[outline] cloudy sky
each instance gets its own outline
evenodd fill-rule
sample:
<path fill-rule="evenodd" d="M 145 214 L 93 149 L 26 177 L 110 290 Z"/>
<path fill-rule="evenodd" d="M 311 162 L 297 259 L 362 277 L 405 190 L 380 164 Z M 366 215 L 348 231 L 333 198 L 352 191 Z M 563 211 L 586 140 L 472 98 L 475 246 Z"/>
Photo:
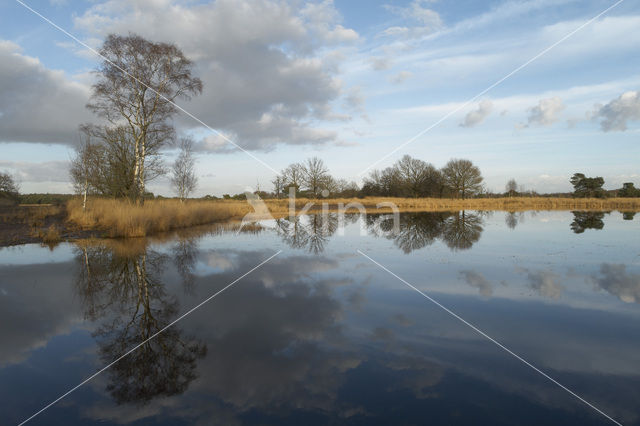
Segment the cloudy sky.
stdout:
<path fill-rule="evenodd" d="M 268 190 L 275 171 L 310 156 L 320 156 L 337 177 L 360 181 L 369 167 L 386 167 L 406 153 L 442 167 L 451 157 L 468 157 L 481 167 L 489 190 L 502 191 L 507 180 L 514 177 L 527 188 L 545 192 L 569 190 L 568 177 L 576 171 L 605 177 L 607 189 L 628 181 L 640 182 L 640 3 L 624 0 L 588 25 L 584 24 L 617 2 L 613 0 L 436 1 L 350 0 L 319 1 L 235 0 L 200 1 L 138 0 L 79 1 L 69 0 L 25 0 L 26 4 L 87 45 L 98 48 L 107 34 L 134 32 L 152 40 L 176 43 L 196 64 L 195 73 L 204 81 L 204 94 L 180 105 L 220 133 L 212 132 L 184 114 L 175 118 L 180 133 L 193 135 L 198 142 L 199 195 L 243 192 L 247 185 Z M 16 1 L 11 0 L 0 3 L 0 169 L 16 175 L 24 192 L 71 192 L 66 167 L 78 138 L 78 126 L 96 119 L 85 108 L 99 57 Z M 161 179 L 149 186 L 155 193 L 171 194 L 167 181 Z M 226 137 L 259 158 L 265 165 L 225 141 Z M 550 46 L 555 46 L 524 67 L 520 67 Z M 166 160 L 171 161 L 176 152 L 167 149 Z"/>

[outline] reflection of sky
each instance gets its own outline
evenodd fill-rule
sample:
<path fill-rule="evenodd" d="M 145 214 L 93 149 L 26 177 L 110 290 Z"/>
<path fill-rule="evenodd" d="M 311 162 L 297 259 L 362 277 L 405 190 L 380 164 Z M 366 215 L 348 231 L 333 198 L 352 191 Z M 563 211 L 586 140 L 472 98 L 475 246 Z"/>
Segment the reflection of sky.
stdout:
<path fill-rule="evenodd" d="M 179 313 L 190 308 L 282 248 L 286 251 L 179 323 L 180 334 L 206 343 L 208 354 L 197 362 L 197 376 L 182 395 L 152 399 L 146 406 L 116 405 L 106 391 L 111 377 L 105 373 L 36 419 L 35 424 L 104 422 L 125 424 L 142 418 L 151 424 L 272 423 L 277 424 L 422 422 L 427 417 L 437 424 L 450 424 L 453 418 L 461 422 L 598 424 L 601 418 L 577 401 L 354 252 L 360 249 L 435 298 L 623 423 L 632 424 L 640 419 L 636 403 L 640 398 L 640 332 L 637 297 L 640 291 L 637 221 L 623 221 L 617 212 L 606 216 L 604 229 L 575 234 L 570 231 L 571 213 L 528 213 L 513 230 L 506 227 L 503 212 L 484 217 L 482 237 L 468 250 L 451 251 L 442 240 L 406 254 L 385 237 L 360 236 L 360 223 L 348 224 L 344 235 L 332 234 L 319 255 L 288 247 L 273 229 L 255 234 L 225 233 L 194 238 L 197 251 L 189 270 L 196 276 L 188 292 L 176 270 L 176 260 L 167 262 L 160 278 L 168 296 L 177 299 Z M 11 425 L 22 420 L 102 366 L 92 334 L 110 317 L 85 320 L 86 306 L 78 291 L 77 272 L 82 263 L 74 260 L 73 245 L 64 245 L 52 251 L 32 245 L 25 248 L 36 261 L 31 267 L 3 257 L 0 272 L 0 401 Z M 153 244 L 153 250 L 172 256 L 175 243 Z M 124 315 L 123 305 L 107 306 L 116 315 Z"/>
<path fill-rule="evenodd" d="M 0 266 L 7 265 L 25 265 L 51 263 L 65 262 L 72 258 L 72 253 L 73 245 L 64 243 L 57 246 L 55 250 L 50 250 L 37 244 L 30 244 L 0 248 Z"/>
<path fill-rule="evenodd" d="M 603 263 L 625 264 L 628 273 L 640 272 L 640 247 L 637 242 L 639 232 L 638 221 L 623 221 L 620 214 L 615 212 L 605 217 L 605 230 L 588 230 L 582 234 L 575 234 L 568 228 L 573 216 L 566 212 L 555 212 L 527 213 L 527 217 L 513 231 L 504 225 L 504 213 L 496 212 L 486 219 L 481 237 L 471 250 L 452 252 L 440 241 L 404 256 L 393 250 L 391 240 L 381 244 L 362 242 L 363 251 L 423 290 L 455 294 L 479 294 L 478 289 L 466 283 L 460 271 L 472 271 L 482 276 L 491 284 L 493 297 L 503 297 L 517 299 L 537 299 L 549 302 L 606 309 L 629 309 L 626 304 L 593 291 L 592 276 L 598 275 Z M 555 285 L 558 289 L 550 290 L 548 285 Z M 550 295 L 557 295 L 561 296 L 556 300 Z M 428 286 L 421 285 L 427 278 Z M 376 265 L 370 265 L 370 269 L 376 269 Z M 632 312 L 639 311 L 633 307 Z"/>

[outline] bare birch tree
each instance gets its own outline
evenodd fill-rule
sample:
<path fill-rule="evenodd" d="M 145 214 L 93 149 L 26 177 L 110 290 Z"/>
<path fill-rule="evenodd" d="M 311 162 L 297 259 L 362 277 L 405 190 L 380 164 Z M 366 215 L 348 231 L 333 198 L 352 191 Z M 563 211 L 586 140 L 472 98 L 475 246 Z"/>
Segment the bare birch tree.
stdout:
<path fill-rule="evenodd" d="M 182 202 L 194 191 L 197 185 L 197 178 L 195 172 L 195 158 L 193 154 L 193 140 L 189 138 L 182 138 L 180 146 L 180 153 L 173 164 L 171 182 L 177 194 Z"/>
<path fill-rule="evenodd" d="M 97 147 L 92 144 L 90 136 L 85 133 L 80 145 L 76 147 L 76 156 L 71 160 L 70 175 L 76 193 L 81 194 L 83 198 L 82 206 L 83 210 L 86 210 L 87 198 L 90 188 L 91 172 L 91 161 L 93 156 L 93 152 Z"/>
<path fill-rule="evenodd" d="M 147 171 L 147 158 L 160 150 L 162 146 L 174 138 L 174 129 L 168 120 L 177 112 L 173 102 L 179 99 L 189 99 L 194 95 L 201 93 L 203 85 L 200 79 L 191 75 L 192 62 L 186 58 L 180 49 L 172 44 L 151 42 L 137 35 L 120 36 L 111 34 L 106 39 L 100 51 L 104 59 L 97 70 L 98 79 L 94 85 L 91 100 L 86 106 L 114 126 L 125 125 L 133 143 L 134 153 L 133 186 L 135 199 L 142 202 L 145 190 L 145 184 L 149 177 Z"/>
<path fill-rule="evenodd" d="M 86 200 L 86 196 L 92 194 L 118 198 L 123 197 L 135 198 L 136 189 L 134 180 L 135 162 L 135 146 L 127 126 L 92 126 L 81 127 L 81 142 L 76 151 L 76 155 L 71 161 L 70 173 L 76 192 L 84 196 L 82 200 Z M 151 179 L 166 173 L 166 168 L 160 156 L 155 154 L 147 156 L 145 168 L 146 179 Z"/>

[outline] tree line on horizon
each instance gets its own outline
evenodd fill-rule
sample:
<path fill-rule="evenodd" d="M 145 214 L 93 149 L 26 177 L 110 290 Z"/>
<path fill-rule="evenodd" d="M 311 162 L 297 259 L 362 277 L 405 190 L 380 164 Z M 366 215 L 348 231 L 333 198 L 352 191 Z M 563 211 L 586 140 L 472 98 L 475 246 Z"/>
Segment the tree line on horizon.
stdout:
<path fill-rule="evenodd" d="M 534 191 L 528 191 L 513 178 L 508 181 L 503 193 L 493 193 L 484 188 L 481 170 L 468 159 L 451 159 L 442 169 L 437 169 L 431 163 L 405 155 L 393 165 L 382 170 L 373 170 L 360 186 L 355 182 L 333 177 L 324 162 L 316 156 L 301 162 L 291 164 L 285 168 L 271 182 L 273 186 L 273 192 L 258 189 L 253 192 L 263 198 L 279 198 L 288 197 L 291 191 L 298 197 L 308 197 L 315 198 L 329 196 L 336 198 L 345 198 L 374 196 L 412 198 L 449 198 L 500 197 L 565 196 L 569 195 L 579 198 L 640 197 L 640 189 L 636 189 L 633 182 L 625 182 L 621 189 L 607 190 L 602 188 L 605 182 L 602 177 L 590 178 L 581 173 L 575 173 L 569 181 L 574 187 L 574 193 L 540 194 Z M 232 195 L 224 194 L 222 199 L 246 199 L 245 193 Z M 204 199 L 217 199 L 218 197 L 207 195 Z"/>
<path fill-rule="evenodd" d="M 364 180 L 361 188 L 356 182 L 333 177 L 322 159 L 313 156 L 302 162 L 293 163 L 286 167 L 272 180 L 273 192 L 262 191 L 258 188 L 254 192 L 264 198 L 283 198 L 292 193 L 299 197 L 309 197 L 314 198 L 331 196 L 344 198 L 374 196 L 399 197 L 467 198 L 477 196 L 484 192 L 483 179 L 480 169 L 469 160 L 463 159 L 452 159 L 441 169 L 437 169 L 430 163 L 405 155 L 393 165 L 382 170 L 374 170 Z M 234 196 L 225 193 L 222 198 L 243 199 L 244 195 L 239 193 Z"/>
<path fill-rule="evenodd" d="M 611 196 L 624 197 L 622 198 L 636 197 L 640 197 L 640 189 L 636 188 L 635 187 L 633 182 L 624 182 L 622 188 L 612 191 L 608 191 L 603 188 L 605 181 L 603 177 L 587 177 L 582 173 L 576 173 L 571 177 L 570 182 L 574 188 L 573 196 L 577 198 L 607 198 Z"/>
<path fill-rule="evenodd" d="M 394 197 L 443 197 L 466 198 L 476 196 L 484 191 L 483 178 L 479 168 L 467 159 L 452 159 L 441 169 L 437 169 L 430 163 L 405 155 L 393 165 L 382 170 L 373 170 L 364 180 L 361 188 L 357 183 L 335 178 L 331 176 L 327 167 L 321 159 L 314 157 L 300 163 L 294 163 L 285 168 L 272 182 L 274 189 L 273 195 L 277 198 L 288 195 L 292 189 L 298 195 L 316 197 L 320 196 L 355 197 L 377 196 Z"/>
<path fill-rule="evenodd" d="M 382 170 L 373 170 L 364 181 L 362 188 L 362 195 L 369 196 L 407 197 L 414 198 L 420 197 L 439 198 L 467 198 L 477 196 L 486 191 L 483 184 L 483 177 L 479 168 L 467 159 L 451 159 L 443 168 L 438 169 L 430 163 L 405 155 L 393 165 Z"/>

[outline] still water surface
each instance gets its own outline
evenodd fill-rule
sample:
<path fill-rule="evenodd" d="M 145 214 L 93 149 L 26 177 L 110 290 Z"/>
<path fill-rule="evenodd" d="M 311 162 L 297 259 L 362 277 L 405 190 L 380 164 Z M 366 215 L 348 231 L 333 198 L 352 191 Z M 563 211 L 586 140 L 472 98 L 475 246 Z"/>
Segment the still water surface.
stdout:
<path fill-rule="evenodd" d="M 32 425 L 119 424 L 169 425 L 290 424 L 613 424 L 608 420 L 501 349 L 359 254 L 359 249 L 565 385 L 623 424 L 640 424 L 640 220 L 632 214 L 551 212 L 507 213 L 404 213 L 397 231 L 384 216 L 349 216 L 345 222 L 308 215 L 293 223 L 286 220 L 268 221 L 240 232 L 222 228 L 191 230 L 161 239 L 62 244 L 53 249 L 32 245 L 0 249 L 0 425 L 19 423 L 281 249 L 278 256 L 32 420 Z"/>

